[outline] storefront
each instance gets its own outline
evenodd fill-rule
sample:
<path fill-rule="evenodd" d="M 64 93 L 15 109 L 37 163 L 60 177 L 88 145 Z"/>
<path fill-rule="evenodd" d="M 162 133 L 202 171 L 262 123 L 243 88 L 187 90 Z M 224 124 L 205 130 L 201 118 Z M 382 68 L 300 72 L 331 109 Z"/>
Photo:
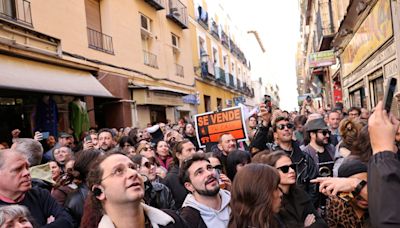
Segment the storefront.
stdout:
<path fill-rule="evenodd" d="M 2 141 L 10 141 L 11 137 L 10 132 L 14 129 L 19 128 L 22 132 L 22 136 L 31 137 L 34 131 L 48 132 L 56 137 L 59 131 L 68 131 L 73 133 L 77 139 L 83 131 L 96 126 L 94 110 L 94 102 L 93 97 L 100 97 L 104 99 L 113 100 L 114 96 L 88 71 L 81 70 L 20 58 L 4 55 L 0 55 L 0 112 L 1 120 L 0 135 Z"/>
<path fill-rule="evenodd" d="M 384 85 L 389 76 L 393 76 L 398 77 L 397 73 L 396 56 L 396 48 L 394 43 L 393 32 L 391 5 L 389 0 L 379 0 L 354 34 L 350 41 L 340 56 L 343 94 L 344 103 L 347 108 L 352 106 L 363 107 L 371 109 L 383 98 L 384 90 Z"/>
<path fill-rule="evenodd" d="M 182 90 L 174 89 L 166 87 L 159 86 L 145 85 L 131 85 L 133 101 L 132 114 L 133 112 L 133 125 L 140 128 L 143 128 L 149 125 L 161 122 L 165 123 L 169 121 L 176 122 L 181 116 L 180 110 L 183 115 L 189 114 L 186 112 L 190 112 L 190 108 L 179 109 L 179 107 L 186 107 L 182 97 L 188 95 L 189 93 Z"/>

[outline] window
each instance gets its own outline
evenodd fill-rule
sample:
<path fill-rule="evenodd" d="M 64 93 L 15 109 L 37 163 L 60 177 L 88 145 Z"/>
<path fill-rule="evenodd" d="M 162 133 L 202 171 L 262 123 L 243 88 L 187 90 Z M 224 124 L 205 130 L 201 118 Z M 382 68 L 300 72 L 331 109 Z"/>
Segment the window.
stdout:
<path fill-rule="evenodd" d="M 142 14 L 140 15 L 141 19 L 141 28 L 147 31 L 151 32 L 151 20 L 147 17 Z"/>
<path fill-rule="evenodd" d="M 383 76 L 378 78 L 372 81 L 373 99 L 374 97 L 373 106 L 375 106 L 378 102 L 378 101 L 382 100 L 384 96 Z"/>
<path fill-rule="evenodd" d="M 204 102 L 205 112 L 207 112 L 211 111 L 211 100 L 210 96 L 204 95 Z"/>
<path fill-rule="evenodd" d="M 152 22 L 150 18 L 142 14 L 140 14 L 141 29 L 141 33 L 142 39 L 147 39 L 152 38 Z"/>
<path fill-rule="evenodd" d="M 174 52 L 179 52 L 180 48 L 180 38 L 176 35 L 172 33 L 171 34 L 172 46 L 174 50 Z"/>
<path fill-rule="evenodd" d="M 223 108 L 222 99 L 221 98 L 217 98 L 217 109 L 220 110 Z"/>

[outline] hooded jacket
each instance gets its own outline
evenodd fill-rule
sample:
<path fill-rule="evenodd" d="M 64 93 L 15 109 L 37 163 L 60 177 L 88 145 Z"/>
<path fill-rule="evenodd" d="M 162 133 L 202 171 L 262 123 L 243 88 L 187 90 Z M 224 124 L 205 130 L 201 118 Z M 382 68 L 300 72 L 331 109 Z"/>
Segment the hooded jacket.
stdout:
<path fill-rule="evenodd" d="M 197 202 L 192 194 L 188 194 L 185 199 L 183 203 L 181 213 L 181 217 L 188 222 L 189 227 L 199 227 L 199 223 L 198 225 L 197 222 L 190 220 L 191 216 L 186 213 L 188 210 L 185 213 L 185 208 L 188 207 L 192 208 L 196 210 L 200 213 L 201 219 L 207 227 L 215 227 L 222 228 L 228 226 L 231 210 L 229 205 L 231 197 L 229 192 L 225 190 L 220 190 L 219 195 L 221 198 L 221 207 L 218 211 L 205 205 L 201 204 Z"/>

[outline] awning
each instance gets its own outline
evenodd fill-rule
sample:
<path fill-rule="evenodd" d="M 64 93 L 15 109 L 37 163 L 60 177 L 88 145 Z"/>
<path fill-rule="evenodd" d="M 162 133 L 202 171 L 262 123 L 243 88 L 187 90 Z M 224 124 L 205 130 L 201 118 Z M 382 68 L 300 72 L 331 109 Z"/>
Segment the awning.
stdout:
<path fill-rule="evenodd" d="M 86 96 L 109 97 L 114 97 L 95 77 L 88 72 L 37 62 L 3 55 L 0 55 L 0 88 L 18 90 L 22 90 L 35 91 L 45 93 Z"/>
<path fill-rule="evenodd" d="M 183 95 L 187 95 L 190 93 L 182 91 L 181 90 L 177 90 L 172 88 L 164 87 L 152 86 L 148 86 L 148 89 L 151 91 L 159 91 L 170 92 L 179 94 Z"/>

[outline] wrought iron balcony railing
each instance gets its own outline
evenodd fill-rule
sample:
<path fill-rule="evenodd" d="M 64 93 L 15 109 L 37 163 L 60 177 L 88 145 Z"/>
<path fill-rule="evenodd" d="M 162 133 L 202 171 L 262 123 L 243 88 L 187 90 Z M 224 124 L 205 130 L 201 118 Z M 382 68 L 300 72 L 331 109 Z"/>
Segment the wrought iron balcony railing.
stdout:
<path fill-rule="evenodd" d="M 143 50 L 143 52 L 144 64 L 151 67 L 156 68 L 158 68 L 157 55 L 154 54 L 145 50 Z"/>
<path fill-rule="evenodd" d="M 176 69 L 176 75 L 180 77 L 184 77 L 184 69 L 182 65 L 176 64 L 175 63 Z"/>
<path fill-rule="evenodd" d="M 187 29 L 188 27 L 188 21 L 187 8 L 183 3 L 178 0 L 169 0 L 169 9 L 167 15 L 167 17 L 176 23 L 183 29 Z"/>
<path fill-rule="evenodd" d="M 146 2 L 150 5 L 157 10 L 161 10 L 165 8 L 164 0 L 143 0 Z"/>
<path fill-rule="evenodd" d="M 87 28 L 88 35 L 88 39 L 89 47 L 90 48 L 100 51 L 110 54 L 114 54 L 112 37 L 95 30 L 90 28 Z"/>

